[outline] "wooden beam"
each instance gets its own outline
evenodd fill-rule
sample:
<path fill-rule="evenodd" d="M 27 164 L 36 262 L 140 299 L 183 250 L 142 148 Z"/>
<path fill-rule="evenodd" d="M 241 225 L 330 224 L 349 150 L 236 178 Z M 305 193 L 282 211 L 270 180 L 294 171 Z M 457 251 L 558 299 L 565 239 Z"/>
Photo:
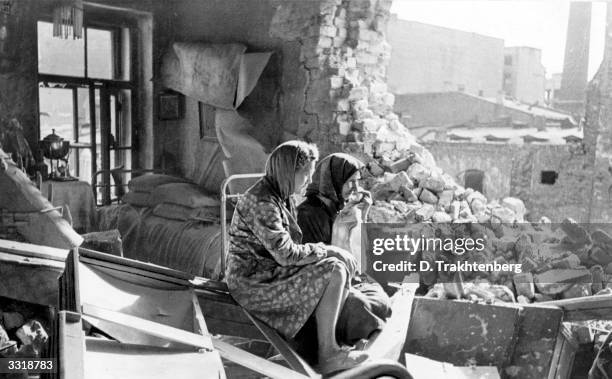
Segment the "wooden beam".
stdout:
<path fill-rule="evenodd" d="M 276 364 L 224 342 L 210 337 L 193 333 L 180 329 L 157 323 L 137 317 L 114 311 L 106 310 L 90 304 L 82 304 L 82 311 L 85 318 L 91 317 L 126 326 L 157 337 L 205 349 L 214 349 L 218 350 L 222 357 L 236 363 L 269 377 L 281 379 L 304 379 L 308 377 L 283 366 Z"/>
<path fill-rule="evenodd" d="M 25 243 L 15 241 L 0 239 L 0 252 L 20 255 L 26 257 L 38 258 L 43 259 L 65 262 L 67 256 L 69 251 L 68 249 L 60 249 L 47 246 Z"/>
<path fill-rule="evenodd" d="M 381 332 L 373 341 L 369 342 L 365 350 L 369 354 L 371 359 L 390 359 L 396 361 L 400 359 L 406 338 L 410 322 L 413 302 L 416 290 L 418 287 L 418 282 L 414 283 L 404 283 L 401 288 L 392 298 L 392 314 Z"/>
<path fill-rule="evenodd" d="M 79 379 L 85 377 L 84 366 L 85 336 L 82 327 L 81 316 L 76 313 L 64 311 L 58 312 L 59 337 L 59 350 L 58 354 L 59 376 L 60 379 Z"/>
<path fill-rule="evenodd" d="M 278 351 L 292 368 L 297 371 L 312 378 L 320 378 L 321 375 L 315 372 L 311 366 L 301 358 L 277 332 L 277 331 L 267 325 L 260 320 L 251 315 L 245 310 L 244 311 L 253 323 L 266 338 Z"/>
<path fill-rule="evenodd" d="M 551 301 L 539 303 L 539 304 L 558 307 L 562 309 L 564 313 L 563 321 L 575 321 L 598 320 L 612 320 L 612 295 L 597 295 L 593 296 L 589 296 L 569 299 Z"/>

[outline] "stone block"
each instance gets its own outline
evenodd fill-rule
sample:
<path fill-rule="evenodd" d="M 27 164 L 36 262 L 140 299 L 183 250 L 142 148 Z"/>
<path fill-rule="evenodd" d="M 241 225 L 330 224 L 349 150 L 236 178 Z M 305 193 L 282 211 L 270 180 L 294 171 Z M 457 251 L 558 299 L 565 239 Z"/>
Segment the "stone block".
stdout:
<path fill-rule="evenodd" d="M 417 354 L 433 359 L 463 366 L 468 362 L 478 365 L 485 365 L 504 366 L 511 356 L 517 341 L 515 331 L 519 325 L 519 309 L 514 307 L 478 304 L 463 302 L 422 298 L 417 297 L 414 301 L 411 316 L 411 320 L 404 347 L 403 353 Z"/>
<path fill-rule="evenodd" d="M 592 275 L 588 269 L 585 268 L 581 269 L 554 269 L 535 275 L 534 282 L 539 292 L 548 295 L 556 295 L 568 290 L 573 284 L 588 284 L 589 288 L 592 281 Z"/>
<path fill-rule="evenodd" d="M 413 188 L 414 186 L 412 181 L 405 172 L 401 171 L 401 172 L 394 174 L 388 174 L 391 179 L 387 182 L 391 190 L 395 192 L 399 192 L 401 187 Z"/>
<path fill-rule="evenodd" d="M 403 185 L 400 189 L 400 190 L 405 201 L 410 203 L 418 201 L 418 197 L 417 196 L 413 191 L 413 190 L 404 186 Z"/>
<path fill-rule="evenodd" d="M 373 176 L 380 176 L 384 174 L 384 171 L 382 167 L 378 164 L 374 162 L 370 162 L 368 165 L 368 169 Z"/>
<path fill-rule="evenodd" d="M 502 200 L 502 205 L 512 210 L 517 216 L 521 221 L 523 219 L 526 212 L 526 208 L 522 200 L 519 199 L 514 197 L 507 197 Z"/>
<path fill-rule="evenodd" d="M 347 122 L 337 122 L 338 126 L 338 131 L 340 135 L 344 135 L 344 136 L 348 135 L 351 129 L 351 123 Z"/>
<path fill-rule="evenodd" d="M 326 37 L 322 36 L 319 40 L 318 44 L 318 48 L 324 49 L 327 48 L 331 48 L 333 45 L 333 38 L 331 37 Z"/>
<path fill-rule="evenodd" d="M 446 212 L 450 212 L 450 206 L 453 200 L 454 195 L 454 191 L 452 190 L 444 190 L 437 196 L 439 197 L 438 202 L 438 206 L 440 206 Z"/>
<path fill-rule="evenodd" d="M 342 88 L 342 87 L 344 83 L 344 78 L 340 76 L 332 76 L 330 79 L 330 87 L 333 89 L 337 89 Z"/>
<path fill-rule="evenodd" d="M 338 31 L 336 27 L 334 26 L 329 25 L 325 25 L 320 27 L 320 35 L 324 37 L 332 37 L 332 38 L 336 36 Z"/>
<path fill-rule="evenodd" d="M 425 221 L 430 220 L 433 215 L 435 211 L 435 208 L 430 204 L 424 204 L 421 208 L 416 211 L 415 217 L 417 221 Z"/>
<path fill-rule="evenodd" d="M 592 282 L 591 289 L 592 293 L 596 293 L 600 291 L 604 288 L 605 284 L 605 282 L 607 282 L 604 271 L 602 267 L 598 265 L 597 265 L 590 267 L 590 271 L 592 275 Z"/>
<path fill-rule="evenodd" d="M 591 260 L 602 266 L 606 266 L 612 263 L 612 250 L 606 250 L 598 245 L 592 248 L 589 256 Z"/>
<path fill-rule="evenodd" d="M 420 194 L 418 199 L 424 203 L 434 205 L 438 203 L 438 199 L 436 195 L 432 192 L 430 190 L 424 189 L 423 189 Z"/>
<path fill-rule="evenodd" d="M 612 250 L 612 236 L 611 236 L 606 232 L 600 229 L 598 229 L 591 233 L 591 238 L 594 244 L 606 250 Z"/>
<path fill-rule="evenodd" d="M 346 60 L 346 64 L 347 68 L 356 68 L 357 66 L 357 61 L 355 57 L 348 57 Z"/>
<path fill-rule="evenodd" d="M 380 125 L 380 124 L 377 119 L 373 118 L 367 118 L 362 121 L 363 126 L 363 130 L 366 132 L 375 132 L 379 129 Z"/>
<path fill-rule="evenodd" d="M 409 177 L 418 183 L 419 183 L 429 177 L 431 173 L 428 169 L 421 164 L 419 163 L 414 163 L 408 168 L 407 172 Z"/>
<path fill-rule="evenodd" d="M 591 238 L 585 228 L 574 220 L 570 218 L 565 218 L 562 222 L 560 226 L 563 231 L 569 239 L 571 241 L 576 244 L 581 245 L 587 245 L 591 243 Z"/>
<path fill-rule="evenodd" d="M 436 211 L 432 216 L 432 221 L 433 221 L 437 223 L 448 223 L 452 222 L 452 217 L 448 214 L 446 212 Z"/>
<path fill-rule="evenodd" d="M 533 299 L 535 296 L 535 290 L 534 279 L 532 274 L 528 272 L 524 272 L 519 274 L 515 274 L 513 277 L 514 286 L 516 290 L 517 295 L 522 295 L 529 299 Z"/>
<path fill-rule="evenodd" d="M 592 294 L 591 287 L 591 283 L 578 283 L 574 284 L 563 292 L 561 296 L 564 299 L 575 298 L 580 297 L 591 296 Z"/>
<path fill-rule="evenodd" d="M 411 164 L 412 160 L 408 158 L 403 158 L 394 162 L 389 166 L 389 170 L 394 173 L 397 173 L 401 172 L 405 174 L 404 170 L 408 169 Z M 411 181 L 410 182 L 412 185 L 412 181 L 409 177 L 406 173 L 406 178 Z"/>
<path fill-rule="evenodd" d="M 433 192 L 436 193 L 442 192 L 444 189 L 444 181 L 440 175 L 432 175 L 421 181 L 419 183 L 420 186 Z"/>
<path fill-rule="evenodd" d="M 504 224 L 510 224 L 514 223 L 517 219 L 516 214 L 511 210 L 505 207 L 496 207 L 498 208 L 493 208 L 491 211 L 491 217 L 498 220 L 500 222 Z"/>

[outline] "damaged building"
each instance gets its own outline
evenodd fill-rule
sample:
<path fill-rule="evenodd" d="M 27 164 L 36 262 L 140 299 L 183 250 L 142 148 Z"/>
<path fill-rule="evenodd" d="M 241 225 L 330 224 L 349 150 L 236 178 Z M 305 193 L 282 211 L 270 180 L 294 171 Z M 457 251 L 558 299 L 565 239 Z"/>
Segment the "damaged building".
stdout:
<path fill-rule="evenodd" d="M 612 37 L 607 34 L 605 59 L 589 90 L 584 123 L 565 112 L 489 99 L 503 86 L 500 80 L 479 91 L 393 95 L 386 79 L 392 51 L 386 35 L 392 0 L 174 0 L 170 1 L 138 0 L 0 0 L 0 322 L 0 356 L 51 359 L 58 365 L 40 377 L 80 378 L 85 377 L 322 377 L 293 343 L 235 302 L 224 280 L 228 239 L 226 225 L 232 221 L 233 200 L 261 175 L 269 155 L 280 143 L 296 139 L 317 144 L 321 156 L 342 151 L 363 161 L 362 182 L 373 200 L 363 229 L 419 226 L 423 236 L 458 235 L 487 239 L 485 250 L 468 258 L 470 263 L 521 264 L 524 272 L 454 275 L 438 272 L 396 276 L 388 283 L 369 270 L 391 297 L 392 311 L 380 333 L 358 344 L 372 359 L 337 376 L 419 378 L 421 368 L 459 373 L 472 371 L 504 378 L 576 377 L 588 372 L 607 336 L 606 321 L 611 307 L 612 241 L 607 227 L 612 179 L 609 152 Z M 506 131 L 524 130 L 520 143 L 503 144 Z M 417 261 L 434 261 L 442 251 L 419 251 Z M 490 39 L 496 58 L 503 60 L 503 43 Z M 242 183 L 225 181 L 235 174 L 246 174 Z M 359 249 L 356 254 L 367 264 L 370 256 Z M 503 74 L 502 66 L 490 76 Z"/>

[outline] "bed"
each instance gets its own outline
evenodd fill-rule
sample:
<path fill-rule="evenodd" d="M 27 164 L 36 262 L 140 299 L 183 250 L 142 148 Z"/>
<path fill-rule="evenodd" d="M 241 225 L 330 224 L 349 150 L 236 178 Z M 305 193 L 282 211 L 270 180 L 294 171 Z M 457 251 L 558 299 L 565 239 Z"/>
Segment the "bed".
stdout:
<path fill-rule="evenodd" d="M 219 280 L 221 276 L 221 246 L 220 203 L 215 195 L 207 194 L 201 191 L 198 186 L 184 179 L 163 175 L 154 174 L 140 177 L 131 181 L 129 185 L 130 192 L 124 196 L 124 203 L 101 207 L 98 211 L 98 227 L 99 231 L 117 229 L 121 236 L 124 257 L 138 260 L 168 267 L 195 275 Z"/>

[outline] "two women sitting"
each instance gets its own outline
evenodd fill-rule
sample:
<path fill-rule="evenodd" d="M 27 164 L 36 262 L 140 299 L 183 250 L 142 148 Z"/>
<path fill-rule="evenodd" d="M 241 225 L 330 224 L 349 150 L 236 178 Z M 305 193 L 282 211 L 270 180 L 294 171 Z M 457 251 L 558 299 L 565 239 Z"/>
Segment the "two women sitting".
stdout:
<path fill-rule="evenodd" d="M 350 286 L 356 274 L 356 260 L 349 252 L 331 245 L 331 226 L 348 193 L 348 183 L 357 177 L 362 163 L 348 156 L 330 157 L 323 160 L 315 173 L 318 152 L 316 146 L 298 141 L 290 141 L 279 146 L 272 152 L 266 164 L 266 174 L 241 197 L 236 206 L 229 231 L 229 251 L 227 259 L 226 281 L 234 299 L 254 316 L 265 322 L 289 339 L 294 339 L 310 319 L 316 322 L 317 357 L 319 369 L 323 374 L 349 368 L 369 359 L 365 352 L 348 348 L 338 343 L 336 333 L 339 317 L 348 298 L 359 304 L 364 300 Z M 300 225 L 292 195 L 303 193 L 308 187 L 308 200 L 301 206 Z M 379 322 L 373 322 L 374 328 L 380 327 Z"/>

